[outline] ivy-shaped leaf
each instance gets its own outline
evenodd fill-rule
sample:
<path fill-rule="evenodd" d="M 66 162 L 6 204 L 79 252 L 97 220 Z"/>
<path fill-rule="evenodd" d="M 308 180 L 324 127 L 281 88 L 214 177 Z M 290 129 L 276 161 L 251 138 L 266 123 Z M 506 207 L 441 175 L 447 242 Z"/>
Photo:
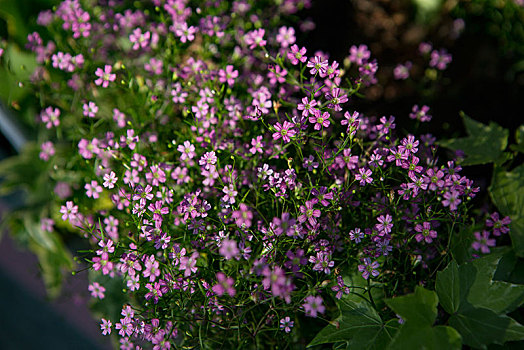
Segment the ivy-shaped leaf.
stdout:
<path fill-rule="evenodd" d="M 437 314 L 438 297 L 436 293 L 421 287 L 417 286 L 414 294 L 412 294 L 386 300 L 386 303 L 391 309 L 405 320 L 405 324 L 402 326 L 387 349 L 401 350 L 430 349 L 460 349 L 462 344 L 461 337 L 459 333 L 453 328 L 444 326 L 439 326 L 433 327 Z"/>
<path fill-rule="evenodd" d="M 460 303 L 460 286 L 459 269 L 456 262 L 452 261 L 445 269 L 437 273 L 436 286 L 436 291 L 437 291 L 440 303 L 446 312 L 453 314 L 459 309 Z"/>
<path fill-rule="evenodd" d="M 460 332 L 463 338 L 464 343 L 475 348 L 487 349 L 487 345 L 494 343 L 501 345 L 508 341 L 512 341 L 524 339 L 524 326 L 520 324 L 513 319 L 505 315 L 498 315 L 494 312 L 490 310 L 481 308 L 473 308 L 452 316 L 449 321 L 449 324 Z"/>
<path fill-rule="evenodd" d="M 489 188 L 490 195 L 493 202 L 504 216 L 510 216 L 512 222 L 510 228 L 510 234 L 515 251 L 518 256 L 524 257 L 524 164 L 517 167 L 510 172 L 506 172 L 503 168 L 495 167 L 491 184 Z"/>
<path fill-rule="evenodd" d="M 393 337 L 398 327 L 397 321 L 384 323 L 374 308 L 365 301 L 356 302 L 348 298 L 344 298 L 337 302 L 340 310 L 340 316 L 333 322 L 320 331 L 307 347 L 309 347 L 321 344 L 340 342 L 349 342 L 350 348 L 361 349 L 384 349 Z"/>
<path fill-rule="evenodd" d="M 468 136 L 463 138 L 459 138 L 440 141 L 438 144 L 443 147 L 449 148 L 453 150 L 462 150 L 466 155 L 463 165 L 470 165 L 485 164 L 498 161 L 507 145 L 509 131 L 505 129 L 493 122 L 487 125 L 477 122 L 463 113 L 461 114 Z"/>
<path fill-rule="evenodd" d="M 524 124 L 520 125 L 518 129 L 516 130 L 515 135 L 516 144 L 509 145 L 512 150 L 524 153 Z"/>

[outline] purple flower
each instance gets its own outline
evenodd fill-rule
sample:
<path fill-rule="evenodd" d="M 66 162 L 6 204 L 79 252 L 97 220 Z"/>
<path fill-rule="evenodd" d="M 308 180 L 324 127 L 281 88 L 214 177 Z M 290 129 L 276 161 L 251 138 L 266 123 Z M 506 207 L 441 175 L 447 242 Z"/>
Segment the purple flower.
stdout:
<path fill-rule="evenodd" d="M 491 217 L 486 220 L 486 226 L 489 227 L 493 227 L 493 235 L 495 236 L 499 236 L 502 234 L 508 233 L 510 231 L 509 227 L 508 227 L 511 222 L 511 220 L 509 216 L 507 216 L 502 219 L 501 220 L 498 212 L 494 212 L 489 216 Z"/>
<path fill-rule="evenodd" d="M 364 185 L 372 183 L 373 179 L 371 176 L 372 175 L 372 171 L 369 169 L 365 168 L 361 168 L 358 170 L 359 172 L 360 173 L 355 175 L 355 179 L 360 181 L 360 186 L 364 186 Z"/>
<path fill-rule="evenodd" d="M 198 268 L 196 267 L 196 263 L 199 256 L 199 252 L 193 252 L 191 256 L 189 257 L 185 256 L 181 258 L 180 259 L 180 263 L 179 270 L 184 270 L 184 277 L 189 277 L 191 274 L 196 272 Z"/>
<path fill-rule="evenodd" d="M 230 216 L 234 219 L 237 226 L 241 227 L 250 228 L 252 224 L 251 220 L 253 219 L 253 214 L 243 202 L 239 206 L 239 210 L 233 211 L 232 216 Z"/>
<path fill-rule="evenodd" d="M 442 200 L 442 205 L 445 207 L 449 206 L 450 210 L 454 211 L 457 210 L 458 205 L 462 202 L 461 199 L 458 198 L 460 194 L 459 192 L 452 190 L 444 193 L 443 198 L 444 196 L 444 200 Z"/>
<path fill-rule="evenodd" d="M 235 288 L 233 287 L 234 283 L 234 279 L 230 277 L 227 277 L 224 273 L 220 272 L 218 272 L 216 276 L 217 276 L 218 283 L 212 287 L 213 292 L 217 295 L 220 296 L 224 295 L 226 293 L 233 297 L 235 296 L 236 292 Z"/>
<path fill-rule="evenodd" d="M 266 40 L 263 39 L 265 33 L 265 29 L 256 29 L 258 30 L 251 31 L 247 33 L 244 37 L 244 42 L 248 45 L 250 50 L 251 50 L 258 46 L 263 47 L 266 45 Z"/>
<path fill-rule="evenodd" d="M 429 110 L 428 106 L 424 105 L 420 108 L 417 104 L 412 107 L 412 111 L 409 116 L 412 119 L 416 119 L 420 121 L 421 122 L 427 122 L 431 121 L 432 117 L 432 116 L 428 114 Z"/>
<path fill-rule="evenodd" d="M 215 167 L 213 166 L 217 163 L 217 159 L 216 155 L 214 151 L 210 151 L 212 152 L 207 152 L 201 157 L 199 161 L 199 165 L 204 166 L 204 167 L 206 170 L 210 170 L 210 167 Z"/>
<path fill-rule="evenodd" d="M 384 215 L 380 215 L 376 220 L 380 223 L 375 225 L 375 228 L 379 231 L 379 235 L 382 236 L 382 235 L 391 233 L 391 228 L 393 227 L 392 220 L 392 216 L 388 214 Z"/>
<path fill-rule="evenodd" d="M 321 77 L 325 77 L 326 75 L 328 65 L 328 61 L 323 59 L 321 56 L 315 56 L 309 60 L 306 67 L 311 68 L 310 73 L 311 75 L 315 75 L 318 73 Z"/>
<path fill-rule="evenodd" d="M 282 48 L 286 48 L 295 43 L 296 40 L 295 35 L 295 31 L 293 27 L 288 27 L 282 26 L 284 27 L 279 28 L 279 31 L 276 37 L 276 41 L 280 44 Z"/>
<path fill-rule="evenodd" d="M 446 69 L 448 64 L 452 61 L 452 56 L 445 50 L 447 49 L 442 49 L 438 51 L 434 49 L 431 53 L 431 59 L 429 65 L 436 68 L 440 70 L 444 70 Z"/>
<path fill-rule="evenodd" d="M 474 235 L 476 239 L 477 240 L 472 243 L 472 248 L 485 254 L 488 254 L 490 251 L 489 247 L 494 247 L 496 244 L 495 239 L 491 239 L 489 238 L 490 234 L 490 232 L 485 230 L 481 233 L 479 232 L 475 232 Z"/>
<path fill-rule="evenodd" d="M 410 61 L 405 62 L 407 63 L 402 64 L 398 64 L 394 69 L 394 78 L 397 80 L 405 80 L 409 78 L 411 67 L 412 69 L 412 62 Z"/>
<path fill-rule="evenodd" d="M 224 83 L 228 82 L 226 83 L 231 87 L 234 83 L 239 74 L 237 70 L 234 70 L 234 67 L 231 65 L 227 65 L 225 71 L 224 69 L 220 69 L 218 74 L 219 78 L 219 82 Z"/>
<path fill-rule="evenodd" d="M 319 209 L 315 209 L 313 208 L 315 203 L 314 201 L 306 201 L 305 206 L 300 206 L 299 211 L 303 214 L 298 217 L 298 221 L 303 224 L 305 221 L 309 221 L 309 223 L 313 226 L 315 226 L 317 222 L 315 218 L 317 218 L 321 216 L 321 212 Z"/>
<path fill-rule="evenodd" d="M 313 317 L 317 317 L 317 313 L 323 313 L 325 312 L 325 308 L 323 305 L 323 299 L 319 296 L 314 297 L 316 296 L 309 295 L 309 296 L 305 298 L 305 302 L 303 305 L 305 312 L 306 316 Z"/>
<path fill-rule="evenodd" d="M 297 109 L 302 111 L 302 116 L 306 117 L 310 114 L 313 114 L 319 110 L 313 107 L 318 104 L 317 103 L 313 98 L 310 102 L 307 97 L 303 97 L 305 98 L 302 98 L 302 102 L 297 105 Z"/>
<path fill-rule="evenodd" d="M 375 277 L 379 275 L 379 271 L 377 269 L 379 268 L 379 264 L 377 261 L 371 262 L 370 258 L 364 258 L 363 260 L 363 264 L 359 265 L 358 264 L 358 268 L 359 272 L 362 272 L 362 277 L 367 280 L 371 276 Z"/>
<path fill-rule="evenodd" d="M 220 255 L 222 255 L 226 260 L 230 260 L 239 256 L 239 250 L 237 246 L 237 242 L 235 240 L 229 239 L 224 239 L 221 243 L 219 250 Z"/>
<path fill-rule="evenodd" d="M 426 243 L 431 243 L 437 236 L 437 232 L 431 229 L 431 224 L 428 222 L 424 222 L 422 225 L 418 224 L 415 227 L 415 231 L 419 233 L 415 235 L 415 239 L 419 242 L 423 241 L 424 239 Z"/>

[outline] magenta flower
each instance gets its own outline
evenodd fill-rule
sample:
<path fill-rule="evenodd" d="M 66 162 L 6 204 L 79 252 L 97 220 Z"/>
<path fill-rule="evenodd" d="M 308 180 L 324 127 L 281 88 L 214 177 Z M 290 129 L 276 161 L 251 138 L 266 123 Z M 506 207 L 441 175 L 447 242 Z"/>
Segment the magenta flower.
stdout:
<path fill-rule="evenodd" d="M 295 44 L 291 46 L 291 50 L 288 52 L 287 57 L 291 62 L 293 65 L 297 65 L 300 62 L 304 63 L 305 61 L 306 63 L 307 58 L 305 55 L 307 51 L 305 47 L 300 48 Z"/>
<path fill-rule="evenodd" d="M 314 297 L 316 296 L 309 295 L 309 296 L 305 298 L 305 302 L 303 305 L 305 312 L 306 316 L 313 317 L 317 317 L 318 312 L 319 313 L 323 313 L 325 312 L 325 308 L 323 305 L 323 299 L 319 296 Z"/>
<path fill-rule="evenodd" d="M 372 175 L 372 171 L 369 169 L 365 168 L 362 168 L 358 169 L 359 173 L 357 174 L 355 174 L 355 179 L 360 181 L 360 186 L 364 186 L 367 184 L 368 184 L 372 183 L 373 179 L 371 176 Z"/>
<path fill-rule="evenodd" d="M 135 28 L 129 38 L 130 42 L 133 44 L 132 48 L 133 50 L 137 50 L 140 48 L 146 48 L 149 44 L 151 37 L 151 33 L 148 31 L 144 33 L 143 34 L 141 28 Z"/>
<path fill-rule="evenodd" d="M 276 132 L 274 132 L 272 136 L 274 140 L 278 140 L 278 139 L 282 138 L 285 143 L 289 143 L 291 141 L 291 137 L 295 136 L 296 132 L 294 129 L 292 129 L 294 125 L 288 121 L 284 121 L 282 125 L 278 122 L 274 125 Z"/>
<path fill-rule="evenodd" d="M 451 63 L 452 59 L 452 55 L 447 52 L 446 49 L 442 49 L 438 51 L 434 49 L 431 53 L 431 59 L 429 65 L 436 68 L 440 70 L 444 70 L 446 69 L 448 64 Z"/>
<path fill-rule="evenodd" d="M 318 73 L 321 77 L 325 77 L 327 74 L 328 61 L 323 59 L 321 56 L 315 56 L 309 60 L 306 67 L 311 68 L 310 73 L 311 75 L 315 75 Z"/>
<path fill-rule="evenodd" d="M 306 220 L 307 221 L 313 226 L 314 226 L 318 223 L 317 222 L 315 218 L 317 218 L 321 216 L 321 212 L 319 209 L 315 209 L 313 208 L 315 203 L 314 201 L 306 201 L 305 206 L 300 206 L 299 211 L 303 214 L 298 217 L 298 221 L 303 224 Z"/>
<path fill-rule="evenodd" d="M 97 105 L 93 102 L 91 101 L 86 104 L 83 105 L 83 115 L 89 117 L 94 118 L 99 109 Z"/>
<path fill-rule="evenodd" d="M 409 78 L 411 67 L 412 69 L 412 62 L 410 61 L 405 62 L 407 63 L 402 64 L 398 64 L 394 69 L 394 79 L 399 80 L 405 80 Z"/>
<path fill-rule="evenodd" d="M 392 220 L 392 216 L 388 214 L 384 215 L 380 215 L 376 220 L 380 223 L 375 225 L 375 228 L 379 231 L 379 235 L 382 236 L 382 235 L 391 233 L 391 228 L 393 227 Z"/>
<path fill-rule="evenodd" d="M 285 316 L 287 317 L 281 319 L 280 322 L 280 328 L 284 330 L 287 333 L 291 332 L 291 328 L 294 326 L 294 322 L 292 321 L 291 320 L 289 316 Z"/>
<path fill-rule="evenodd" d="M 233 184 L 229 184 L 229 185 L 224 187 L 221 191 L 225 194 L 222 198 L 223 201 L 230 204 L 234 204 L 235 202 L 235 198 L 238 193 L 235 189 Z"/>
<path fill-rule="evenodd" d="M 239 206 L 239 210 L 233 211 L 231 218 L 235 219 L 235 223 L 240 227 L 244 227 L 249 228 L 252 224 L 253 214 L 243 202 Z"/>
<path fill-rule="evenodd" d="M 96 199 L 99 198 L 99 193 L 101 193 L 103 189 L 102 188 L 97 182 L 97 181 L 92 180 L 91 183 L 85 184 L 86 194 L 88 197 Z"/>
<path fill-rule="evenodd" d="M 356 45 L 351 46 L 350 51 L 349 59 L 351 63 L 354 63 L 358 65 L 363 65 L 370 57 L 371 53 L 368 49 L 367 45 L 363 45 L 355 46 Z"/>
<path fill-rule="evenodd" d="M 332 108 L 336 111 L 341 111 L 342 109 L 341 104 L 348 102 L 348 99 L 347 94 L 343 93 L 343 90 L 339 88 L 333 88 L 333 89 L 330 93 L 326 93 L 325 98 L 329 101 L 328 108 Z"/>
<path fill-rule="evenodd" d="M 265 46 L 267 42 L 263 38 L 265 34 L 265 30 L 263 29 L 259 29 L 248 32 L 244 37 L 244 40 L 251 50 L 258 46 L 263 47 Z"/>
<path fill-rule="evenodd" d="M 60 123 L 59 116 L 61 115 L 59 108 L 48 107 L 42 111 L 40 115 L 41 121 L 45 124 L 47 129 L 49 129 L 53 126 L 57 127 Z"/>
<path fill-rule="evenodd" d="M 475 232 L 474 235 L 476 239 L 477 240 L 472 243 L 472 248 L 485 254 L 488 254 L 490 251 L 489 247 L 493 247 L 497 244 L 496 243 L 495 239 L 493 239 L 489 238 L 490 234 L 490 232 L 485 230 L 481 233 L 479 232 Z"/>
<path fill-rule="evenodd" d="M 309 117 L 309 122 L 313 124 L 314 124 L 314 128 L 315 130 L 319 130 L 323 127 L 328 127 L 330 124 L 330 115 L 328 112 L 324 112 L 321 116 L 320 112 L 317 109 L 313 115 Z"/>
<path fill-rule="evenodd" d="M 449 206 L 450 210 L 454 211 L 457 210 L 458 206 L 462 201 L 458 198 L 460 194 L 460 193 L 454 190 L 452 190 L 445 192 L 443 196 L 445 200 L 442 200 L 442 205 L 445 207 Z"/>
<path fill-rule="evenodd" d="M 379 271 L 377 269 L 379 268 L 379 264 L 377 261 L 371 262 L 370 258 L 364 258 L 363 260 L 363 264 L 359 265 L 358 264 L 358 268 L 359 272 L 362 272 L 362 277 L 367 280 L 371 276 L 375 277 L 379 275 Z"/>
<path fill-rule="evenodd" d="M 195 273 L 198 269 L 196 266 L 197 260 L 199 256 L 199 252 L 194 251 L 190 257 L 185 256 L 180 258 L 180 261 L 179 270 L 184 271 L 184 277 L 188 277 L 193 273 Z"/>
<path fill-rule="evenodd" d="M 149 277 L 149 281 L 153 283 L 156 279 L 156 278 L 160 276 L 159 262 L 155 259 L 154 255 L 152 255 L 146 258 L 144 263 L 145 269 L 142 274 L 145 278 Z"/>
<path fill-rule="evenodd" d="M 237 242 L 235 240 L 229 239 L 224 239 L 221 243 L 219 251 L 220 255 L 221 255 L 227 260 L 238 257 L 240 252 L 237 246 Z"/>
<path fill-rule="evenodd" d="M 233 297 L 235 296 L 236 292 L 235 288 L 233 287 L 234 283 L 234 279 L 230 277 L 227 277 L 224 273 L 220 272 L 218 272 L 216 276 L 217 276 L 218 283 L 212 287 L 213 292 L 218 296 L 222 296 L 226 293 Z"/>
<path fill-rule="evenodd" d="M 91 296 L 94 298 L 104 299 L 105 295 L 104 292 L 107 290 L 97 282 L 93 282 L 95 283 L 89 285 L 87 289 L 91 292 Z"/>
<path fill-rule="evenodd" d="M 432 116 L 428 114 L 429 110 L 429 107 L 425 105 L 420 108 L 417 104 L 412 107 L 412 111 L 409 115 L 410 118 L 419 120 L 421 122 L 427 122 L 431 121 L 432 117 Z"/>
<path fill-rule="evenodd" d="M 105 174 L 103 178 L 104 180 L 103 186 L 110 189 L 114 188 L 114 186 L 118 179 L 118 177 L 116 177 L 116 175 L 112 170 L 109 174 Z"/>
<path fill-rule="evenodd" d="M 199 161 L 199 165 L 204 166 L 205 171 L 206 170 L 210 170 L 211 167 L 214 167 L 218 160 L 214 151 L 210 151 L 212 152 L 207 152 L 201 157 Z"/>
<path fill-rule="evenodd" d="M 71 201 L 67 201 L 65 206 L 61 206 L 60 213 L 62 213 L 62 220 L 65 221 L 70 220 L 68 221 L 73 221 L 76 219 L 78 211 L 78 206 L 74 205 L 75 204 Z"/>
<path fill-rule="evenodd" d="M 317 102 L 313 98 L 310 102 L 307 97 L 303 97 L 305 98 L 302 98 L 302 102 L 297 105 L 297 109 L 302 111 L 302 116 L 306 118 L 309 114 L 313 114 L 314 115 L 318 110 L 314 108 L 317 104 Z"/>
<path fill-rule="evenodd" d="M 103 69 L 99 67 L 94 74 L 99 78 L 95 80 L 95 84 L 99 86 L 101 85 L 103 88 L 107 88 L 109 85 L 109 83 L 115 81 L 116 77 L 116 75 L 111 73 L 113 68 L 109 65 L 105 65 Z"/>
<path fill-rule="evenodd" d="M 236 78 L 238 77 L 239 73 L 236 69 L 235 71 L 233 65 L 227 65 L 225 71 L 224 69 L 220 69 L 218 74 L 219 78 L 219 82 L 224 83 L 228 82 L 226 83 L 231 87 L 234 83 Z"/>
<path fill-rule="evenodd" d="M 39 158 L 45 161 L 48 161 L 52 155 L 53 156 L 55 153 L 55 149 L 53 144 L 51 141 L 47 141 L 42 143 L 41 148 L 42 151 L 39 154 Z"/>
<path fill-rule="evenodd" d="M 507 216 L 502 219 L 501 220 L 498 212 L 494 212 L 489 216 L 491 217 L 486 220 L 486 226 L 489 227 L 493 227 L 493 235 L 495 236 L 499 236 L 502 234 L 508 233 L 510 231 L 509 226 L 511 222 L 511 220 L 509 216 Z"/>
<path fill-rule="evenodd" d="M 102 323 L 100 324 L 101 330 L 103 335 L 106 335 L 111 334 L 111 330 L 112 324 L 110 320 L 107 320 L 103 318 L 101 319 Z"/>
<path fill-rule="evenodd" d="M 185 43 L 188 41 L 193 41 L 195 37 L 195 33 L 197 32 L 197 28 L 193 26 L 188 27 L 186 22 L 182 22 L 182 23 L 176 26 L 175 33 L 176 36 L 180 37 L 180 42 Z"/>
<path fill-rule="evenodd" d="M 183 161 L 187 159 L 191 159 L 195 157 L 196 155 L 195 150 L 195 146 L 193 145 L 188 141 L 184 141 L 184 143 L 180 145 L 178 145 L 177 150 L 182 153 L 180 159 Z"/>
<path fill-rule="evenodd" d="M 426 243 L 431 243 L 437 236 L 437 232 L 431 229 L 431 224 L 428 222 L 424 222 L 422 225 L 418 224 L 415 227 L 415 231 L 418 232 L 415 236 L 416 242 L 420 242 L 424 239 Z"/>
<path fill-rule="evenodd" d="M 286 27 L 284 26 L 279 28 L 279 31 L 276 37 L 276 41 L 281 44 L 281 48 L 286 48 L 295 43 L 296 40 L 295 35 L 295 31 L 293 27 Z"/>

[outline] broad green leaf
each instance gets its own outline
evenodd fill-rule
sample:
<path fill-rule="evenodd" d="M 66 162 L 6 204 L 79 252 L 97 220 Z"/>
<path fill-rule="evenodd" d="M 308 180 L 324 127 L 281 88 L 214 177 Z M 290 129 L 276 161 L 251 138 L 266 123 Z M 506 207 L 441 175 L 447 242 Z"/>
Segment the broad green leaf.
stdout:
<path fill-rule="evenodd" d="M 320 331 L 307 347 L 327 343 L 331 343 L 343 341 L 351 342 L 355 348 L 364 349 L 380 349 L 385 347 L 391 340 L 396 330 L 396 325 L 388 322 L 385 325 L 376 311 L 365 301 L 358 302 L 345 298 L 337 302 L 340 310 L 340 316 L 333 322 Z"/>
<path fill-rule="evenodd" d="M 510 147 L 512 150 L 524 153 L 524 124 L 517 129 L 515 134 L 516 144 L 511 145 Z"/>
<path fill-rule="evenodd" d="M 391 299 L 386 299 L 385 302 L 392 310 L 403 318 L 407 323 L 416 324 L 419 326 L 430 326 L 434 323 L 437 313 L 438 297 L 436 293 L 419 286 L 416 286 L 415 293 Z"/>
<path fill-rule="evenodd" d="M 481 308 L 474 308 L 458 314 L 452 315 L 449 321 L 450 325 L 459 331 L 463 338 L 464 343 L 472 347 L 483 349 L 487 349 L 487 345 L 494 343 L 503 345 L 506 341 L 524 340 L 524 327 L 513 319 L 505 315 L 498 315 L 494 312 L 490 310 Z"/>
<path fill-rule="evenodd" d="M 506 172 L 503 168 L 495 167 L 491 184 L 489 188 L 489 192 L 492 200 L 502 214 L 511 218 L 512 222 L 510 228 L 510 234 L 515 251 L 518 256 L 524 257 L 524 164 L 517 167 L 510 172 Z"/>
<path fill-rule="evenodd" d="M 461 280 L 471 280 L 471 276 L 474 274 L 474 281 L 468 282 L 469 286 L 463 286 L 469 290 L 467 296 L 467 302 L 477 308 L 486 308 L 498 314 L 511 312 L 520 306 L 524 301 L 524 285 L 519 285 L 506 282 L 493 280 L 499 262 L 502 256 L 503 250 L 491 254 L 459 267 L 459 275 Z M 461 282 L 461 296 L 463 285 Z M 471 267 L 476 271 L 473 273 Z"/>
<path fill-rule="evenodd" d="M 453 314 L 459 309 L 460 303 L 460 282 L 458 264 L 453 260 L 448 265 L 445 269 L 437 273 L 436 286 L 436 290 L 440 303 L 446 312 Z"/>
<path fill-rule="evenodd" d="M 468 136 L 466 137 L 440 141 L 438 145 L 454 150 L 462 150 L 466 155 L 463 165 L 472 165 L 492 163 L 497 161 L 506 147 L 509 135 L 509 131 L 505 129 L 493 122 L 487 125 L 477 122 L 463 113 L 461 114 Z"/>
<path fill-rule="evenodd" d="M 471 225 L 457 232 L 452 234 L 451 240 L 451 244 L 450 248 L 453 258 L 459 265 L 471 260 L 471 245 L 474 240 L 474 232 L 478 230 L 476 225 Z"/>
<path fill-rule="evenodd" d="M 454 328 L 443 326 L 438 326 L 434 327 L 426 326 L 421 327 L 415 324 L 406 323 L 399 331 L 387 349 L 392 350 L 417 350 L 422 349 L 429 350 L 452 349 L 462 349 L 462 341 L 461 336 Z"/>

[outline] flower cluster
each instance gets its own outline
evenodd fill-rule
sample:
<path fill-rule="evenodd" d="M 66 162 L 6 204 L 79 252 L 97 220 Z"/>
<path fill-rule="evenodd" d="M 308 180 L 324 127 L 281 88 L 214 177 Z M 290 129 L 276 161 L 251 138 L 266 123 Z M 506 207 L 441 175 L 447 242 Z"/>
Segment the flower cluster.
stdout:
<path fill-rule="evenodd" d="M 392 288 L 384 292 L 391 296 L 430 277 L 432 267 L 439 266 L 449 247 L 449 235 L 467 220 L 467 203 L 479 191 L 454 162 L 439 165 L 431 136 L 402 135 L 394 116 L 376 116 L 350 107 L 359 90 L 377 83 L 378 63 L 365 45 L 350 47 L 347 61 L 358 67 L 358 75 L 349 79 L 345 70 L 325 52 L 313 52 L 296 44 L 298 31 L 291 26 L 273 26 L 270 17 L 290 15 L 310 3 L 305 0 L 276 1 L 264 10 L 247 1 L 220 2 L 210 1 L 200 8 L 186 0 L 153 0 L 131 9 L 115 1 L 115 7 L 96 6 L 91 14 L 78 0 L 66 0 L 53 11 L 40 15 L 50 30 L 78 39 L 72 47 L 68 42 L 44 42 L 36 32 L 29 41 L 41 64 L 32 77 L 34 86 L 49 87 L 48 72 L 67 82 L 57 87 L 57 93 L 44 95 L 40 120 L 50 136 L 42 145 L 41 160 L 65 167 L 51 176 L 61 187 L 56 191 L 61 221 L 79 227 L 95 247 L 87 261 L 99 276 L 116 279 L 126 291 L 127 304 L 121 306 L 121 319 L 101 319 L 102 334 L 118 333 L 125 348 L 146 342 L 161 350 L 175 344 L 216 346 L 215 342 L 276 342 L 275 329 L 281 338 L 297 330 L 306 317 L 316 318 L 333 311 L 333 301 L 360 290 L 355 281 L 389 282 Z M 431 65 L 443 70 L 450 60 L 445 52 L 436 52 Z M 95 281 L 88 289 L 95 298 L 103 299 L 110 291 Z M 414 106 L 412 119 L 430 122 L 427 107 Z M 493 234 L 503 232 L 507 223 L 492 216 Z M 66 158 L 54 152 L 57 147 L 63 154 L 71 145 L 75 151 Z M 82 173 L 82 183 L 68 172 L 69 168 Z M 405 80 L 408 63 L 395 74 Z"/>

